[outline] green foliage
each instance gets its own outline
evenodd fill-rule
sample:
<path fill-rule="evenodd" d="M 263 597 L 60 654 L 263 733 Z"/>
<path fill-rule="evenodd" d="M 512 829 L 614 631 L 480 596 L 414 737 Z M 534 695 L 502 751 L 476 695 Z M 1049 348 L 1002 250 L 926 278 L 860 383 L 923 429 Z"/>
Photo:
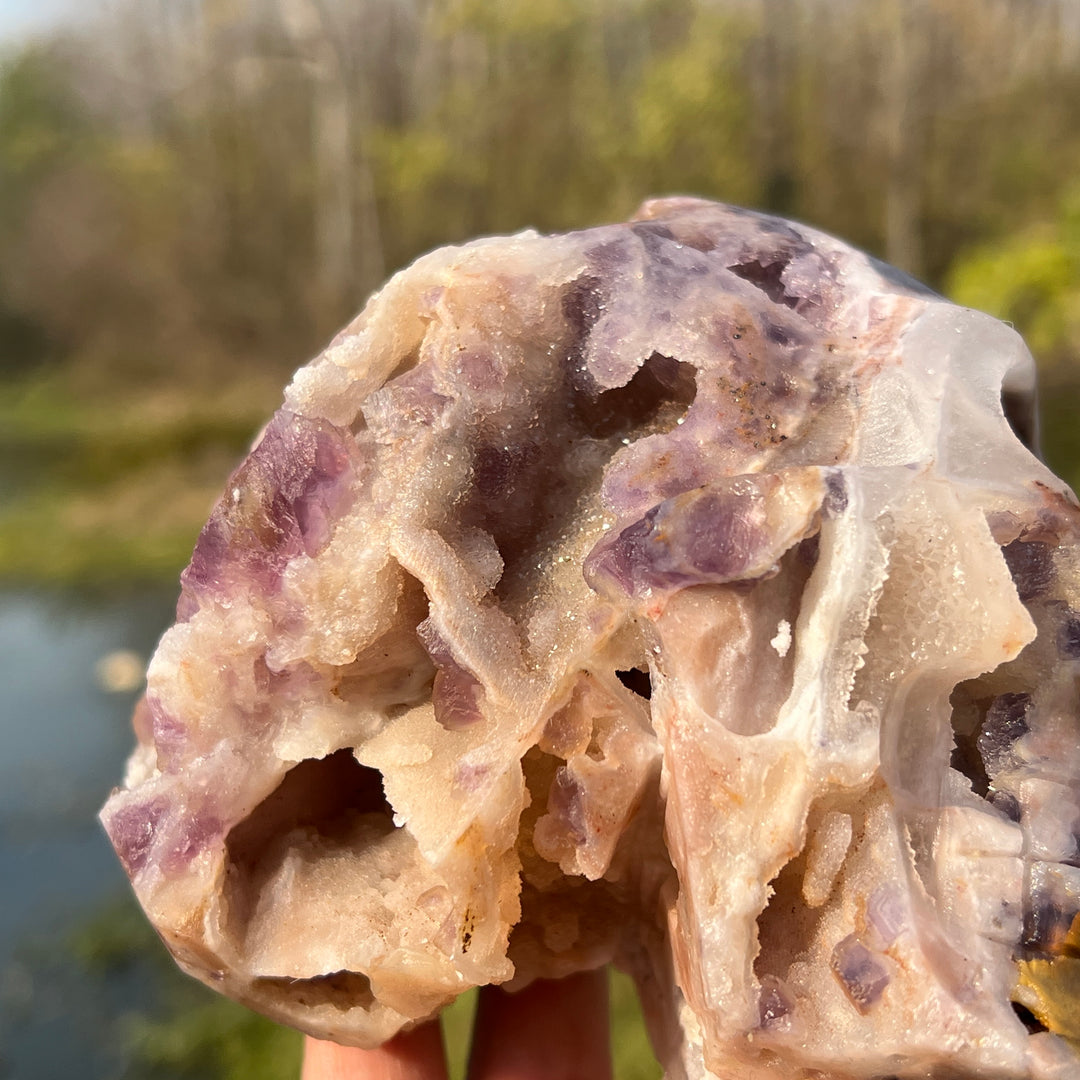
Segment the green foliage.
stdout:
<path fill-rule="evenodd" d="M 1042 448 L 1049 465 L 1076 489 L 1080 487 L 1080 428 L 1076 423 L 1080 378 L 1080 186 L 1064 191 L 1052 220 L 1031 225 L 973 247 L 956 258 L 946 282 L 946 292 L 959 303 L 985 311 L 1012 323 L 1025 339 L 1039 361 L 1042 372 L 1041 412 Z"/>
<path fill-rule="evenodd" d="M 103 976 L 129 965 L 137 958 L 150 956 L 157 970 L 171 973 L 162 948 L 148 921 L 131 895 L 125 893 L 92 913 L 72 934 L 68 946 L 74 959 L 95 976 Z"/>
<path fill-rule="evenodd" d="M 1080 491 L 1080 426 L 1077 422 L 1080 393 L 1080 379 L 1076 375 L 1075 360 L 1069 365 L 1064 364 L 1044 378 L 1039 388 L 1039 407 L 1041 431 L 1041 451 L 1048 465 L 1076 491 Z"/>
<path fill-rule="evenodd" d="M 628 976 L 612 969 L 610 980 L 610 999 L 613 1063 L 616 1080 L 660 1080 L 663 1072 L 655 1058 L 644 1027 L 641 1008 L 633 982 Z"/>
<path fill-rule="evenodd" d="M 114 1017 L 107 1036 L 118 1049 L 118 1058 L 124 1062 L 122 1080 L 295 1080 L 299 1076 L 302 1043 L 299 1033 L 275 1024 L 228 999 L 223 998 L 182 974 L 171 960 L 132 897 L 127 895 L 96 912 L 74 935 L 70 943 L 71 954 L 92 975 L 104 979 L 123 970 L 139 967 L 152 988 L 145 1006 Z"/>
<path fill-rule="evenodd" d="M 266 378 L 216 386 L 214 392 L 189 396 L 162 389 L 126 390 L 109 395 L 74 392 L 70 382 L 57 373 L 10 382 L 0 400 L 0 482 L 6 493 L 0 508 L 0 581 L 30 581 L 51 585 L 124 587 L 174 580 L 189 558 L 195 538 L 227 476 L 278 401 L 279 387 Z"/>
<path fill-rule="evenodd" d="M 0 377 L 51 360 L 109 380 L 149 377 L 180 386 L 220 370 L 285 372 L 324 341 L 386 274 L 435 244 L 526 226 L 555 230 L 621 218 L 646 195 L 683 191 L 778 208 L 889 255 L 890 227 L 938 286 L 958 248 L 1044 219 L 1080 163 L 1080 114 L 1069 106 L 1080 87 L 1080 63 L 1040 24 L 1000 13 L 988 22 L 972 18 L 971 0 L 941 0 L 899 20 L 900 5 L 870 5 L 845 13 L 801 0 L 750 0 L 729 4 L 689 0 L 454 0 L 408 8 L 383 0 L 317 5 L 324 14 L 299 35 L 249 4 L 194 6 L 169 26 L 138 0 L 79 38 L 37 45 L 8 58 L 0 73 Z M 1037 347 L 1061 331 L 1059 323 L 1033 327 Z M 185 52 L 183 42 L 195 36 L 204 52 Z"/>
<path fill-rule="evenodd" d="M 478 1001 L 478 991 L 474 988 L 462 994 L 443 1010 L 440 1016 L 444 1047 L 448 1068 L 449 1080 L 465 1080 L 473 1025 Z"/>
<path fill-rule="evenodd" d="M 6 196 L 5 217 L 11 214 L 10 198 L 42 179 L 62 161 L 69 160 L 85 149 L 91 128 L 78 104 L 73 87 L 56 65 L 48 50 L 38 45 L 32 46 L 0 60 L 0 175 Z"/>
<path fill-rule="evenodd" d="M 296 1080 L 300 1072 L 302 1041 L 299 1033 L 272 1023 L 228 999 L 218 998 L 194 1006 L 179 1008 L 168 1019 L 156 1020 L 140 1016 L 129 1018 L 124 1027 L 123 1036 L 132 1060 L 127 1080 L 235 1080 Z"/>
<path fill-rule="evenodd" d="M 674 45 L 656 57 L 644 73 L 634 99 L 635 151 L 632 173 L 639 178 L 643 193 L 681 191 L 741 204 L 756 202 L 761 191 L 752 138 L 753 103 L 744 70 L 751 28 L 722 10 L 700 7 L 693 13 L 686 31 Z"/>
<path fill-rule="evenodd" d="M 1080 187 L 1064 195 L 1054 222 L 1035 224 L 965 252 L 953 264 L 946 285 L 947 292 L 960 303 L 983 310 L 1015 324 L 1033 350 L 1049 365 L 1063 364 L 1080 354 Z"/>
<path fill-rule="evenodd" d="M 18 260 L 14 257 L 29 209 L 40 187 L 84 152 L 89 136 L 88 126 L 82 121 L 70 84 L 64 79 L 41 48 L 33 47 L 0 60 L 0 192 L 4 193 L 0 201 L 0 377 L 21 374 L 39 367 L 53 356 L 53 330 L 30 311 L 22 310 L 11 300 L 12 280 L 20 271 Z"/>

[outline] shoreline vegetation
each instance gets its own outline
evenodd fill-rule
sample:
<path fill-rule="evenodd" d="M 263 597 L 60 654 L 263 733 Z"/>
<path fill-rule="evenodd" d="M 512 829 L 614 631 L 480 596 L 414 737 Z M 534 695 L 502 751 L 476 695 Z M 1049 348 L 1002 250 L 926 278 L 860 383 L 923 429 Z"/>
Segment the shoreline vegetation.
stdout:
<path fill-rule="evenodd" d="M 247 378 L 230 384 L 178 392 L 175 388 L 74 391 L 59 371 L 9 380 L 0 396 L 0 582 L 93 592 L 174 585 L 193 548 L 196 536 L 229 477 L 281 399 L 280 380 Z"/>
<path fill-rule="evenodd" d="M 276 0 L 162 5 L 151 0 L 123 0 L 0 55 L 0 541 L 0 582 L 99 588 L 174 581 L 226 476 L 278 402 L 289 373 L 330 339 L 392 271 L 437 245 L 531 226 L 547 232 L 624 219 L 645 196 L 682 191 L 808 220 L 894 264 L 952 298 L 1013 322 L 1031 344 L 1044 375 L 1044 442 L 1052 466 L 1076 484 L 1078 447 L 1070 406 L 1080 394 L 1080 87 L 1080 29 L 1067 0 L 1015 6 L 986 0 L 886 0 L 850 6 L 807 0 L 506 0 L 497 5 L 471 0 Z"/>

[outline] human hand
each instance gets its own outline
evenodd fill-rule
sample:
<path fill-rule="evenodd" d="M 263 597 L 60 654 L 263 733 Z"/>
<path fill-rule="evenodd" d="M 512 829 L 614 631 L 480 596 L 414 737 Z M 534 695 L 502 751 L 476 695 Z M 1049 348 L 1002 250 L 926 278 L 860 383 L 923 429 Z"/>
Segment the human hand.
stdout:
<path fill-rule="evenodd" d="M 519 993 L 509 994 L 494 986 L 480 990 L 468 1070 L 468 1080 L 610 1080 L 612 1073 L 609 1033 L 606 970 L 578 974 L 559 981 L 538 981 Z M 447 1072 L 438 1020 L 398 1036 L 376 1050 L 362 1050 L 306 1038 L 302 1080 L 447 1080 Z"/>

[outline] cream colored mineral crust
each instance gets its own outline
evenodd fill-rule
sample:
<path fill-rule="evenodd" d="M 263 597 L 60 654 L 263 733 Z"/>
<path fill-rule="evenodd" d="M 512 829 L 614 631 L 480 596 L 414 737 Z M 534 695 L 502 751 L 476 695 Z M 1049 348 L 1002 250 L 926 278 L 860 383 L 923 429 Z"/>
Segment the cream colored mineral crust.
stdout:
<path fill-rule="evenodd" d="M 265 1014 L 319 1036 L 369 1047 L 430 1016 L 470 987 L 562 975 L 614 961 L 635 976 L 669 1078 L 922 1077 L 1063 1080 L 1080 1076 L 1078 1000 L 1060 996 L 1080 964 L 1080 709 L 1080 516 L 1074 496 L 1031 454 L 1033 363 L 1016 333 L 988 316 L 956 307 L 841 242 L 798 224 L 690 198 L 646 202 L 633 221 L 554 237 L 529 232 L 437 250 L 396 276 L 294 381 L 256 448 L 228 483 L 184 574 L 177 624 L 161 640 L 135 720 L 139 744 L 102 818 L 147 913 L 185 970 Z"/>

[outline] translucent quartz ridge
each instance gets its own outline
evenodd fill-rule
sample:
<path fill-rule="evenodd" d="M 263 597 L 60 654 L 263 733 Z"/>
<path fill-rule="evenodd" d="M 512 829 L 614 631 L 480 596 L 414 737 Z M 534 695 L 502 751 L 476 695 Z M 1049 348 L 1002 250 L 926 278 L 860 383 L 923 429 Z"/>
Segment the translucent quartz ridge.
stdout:
<path fill-rule="evenodd" d="M 396 276 L 290 385 L 283 404 L 217 504 L 183 576 L 177 623 L 161 640 L 135 720 L 138 746 L 101 816 L 144 908 L 184 969 L 266 1014 L 320 1036 L 369 1047 L 426 1018 L 474 984 L 517 984 L 616 962 L 635 975 L 668 1077 L 1080 1077 L 1074 1034 L 1010 1003 L 1027 963 L 1067 964 L 1068 931 L 1080 907 L 1078 681 L 1080 658 L 1080 516 L 1074 496 L 1031 454 L 1033 365 L 1016 333 L 988 316 L 956 307 L 841 242 L 798 224 L 703 201 L 678 198 L 647 202 L 631 222 L 546 238 L 530 232 L 437 250 Z"/>

